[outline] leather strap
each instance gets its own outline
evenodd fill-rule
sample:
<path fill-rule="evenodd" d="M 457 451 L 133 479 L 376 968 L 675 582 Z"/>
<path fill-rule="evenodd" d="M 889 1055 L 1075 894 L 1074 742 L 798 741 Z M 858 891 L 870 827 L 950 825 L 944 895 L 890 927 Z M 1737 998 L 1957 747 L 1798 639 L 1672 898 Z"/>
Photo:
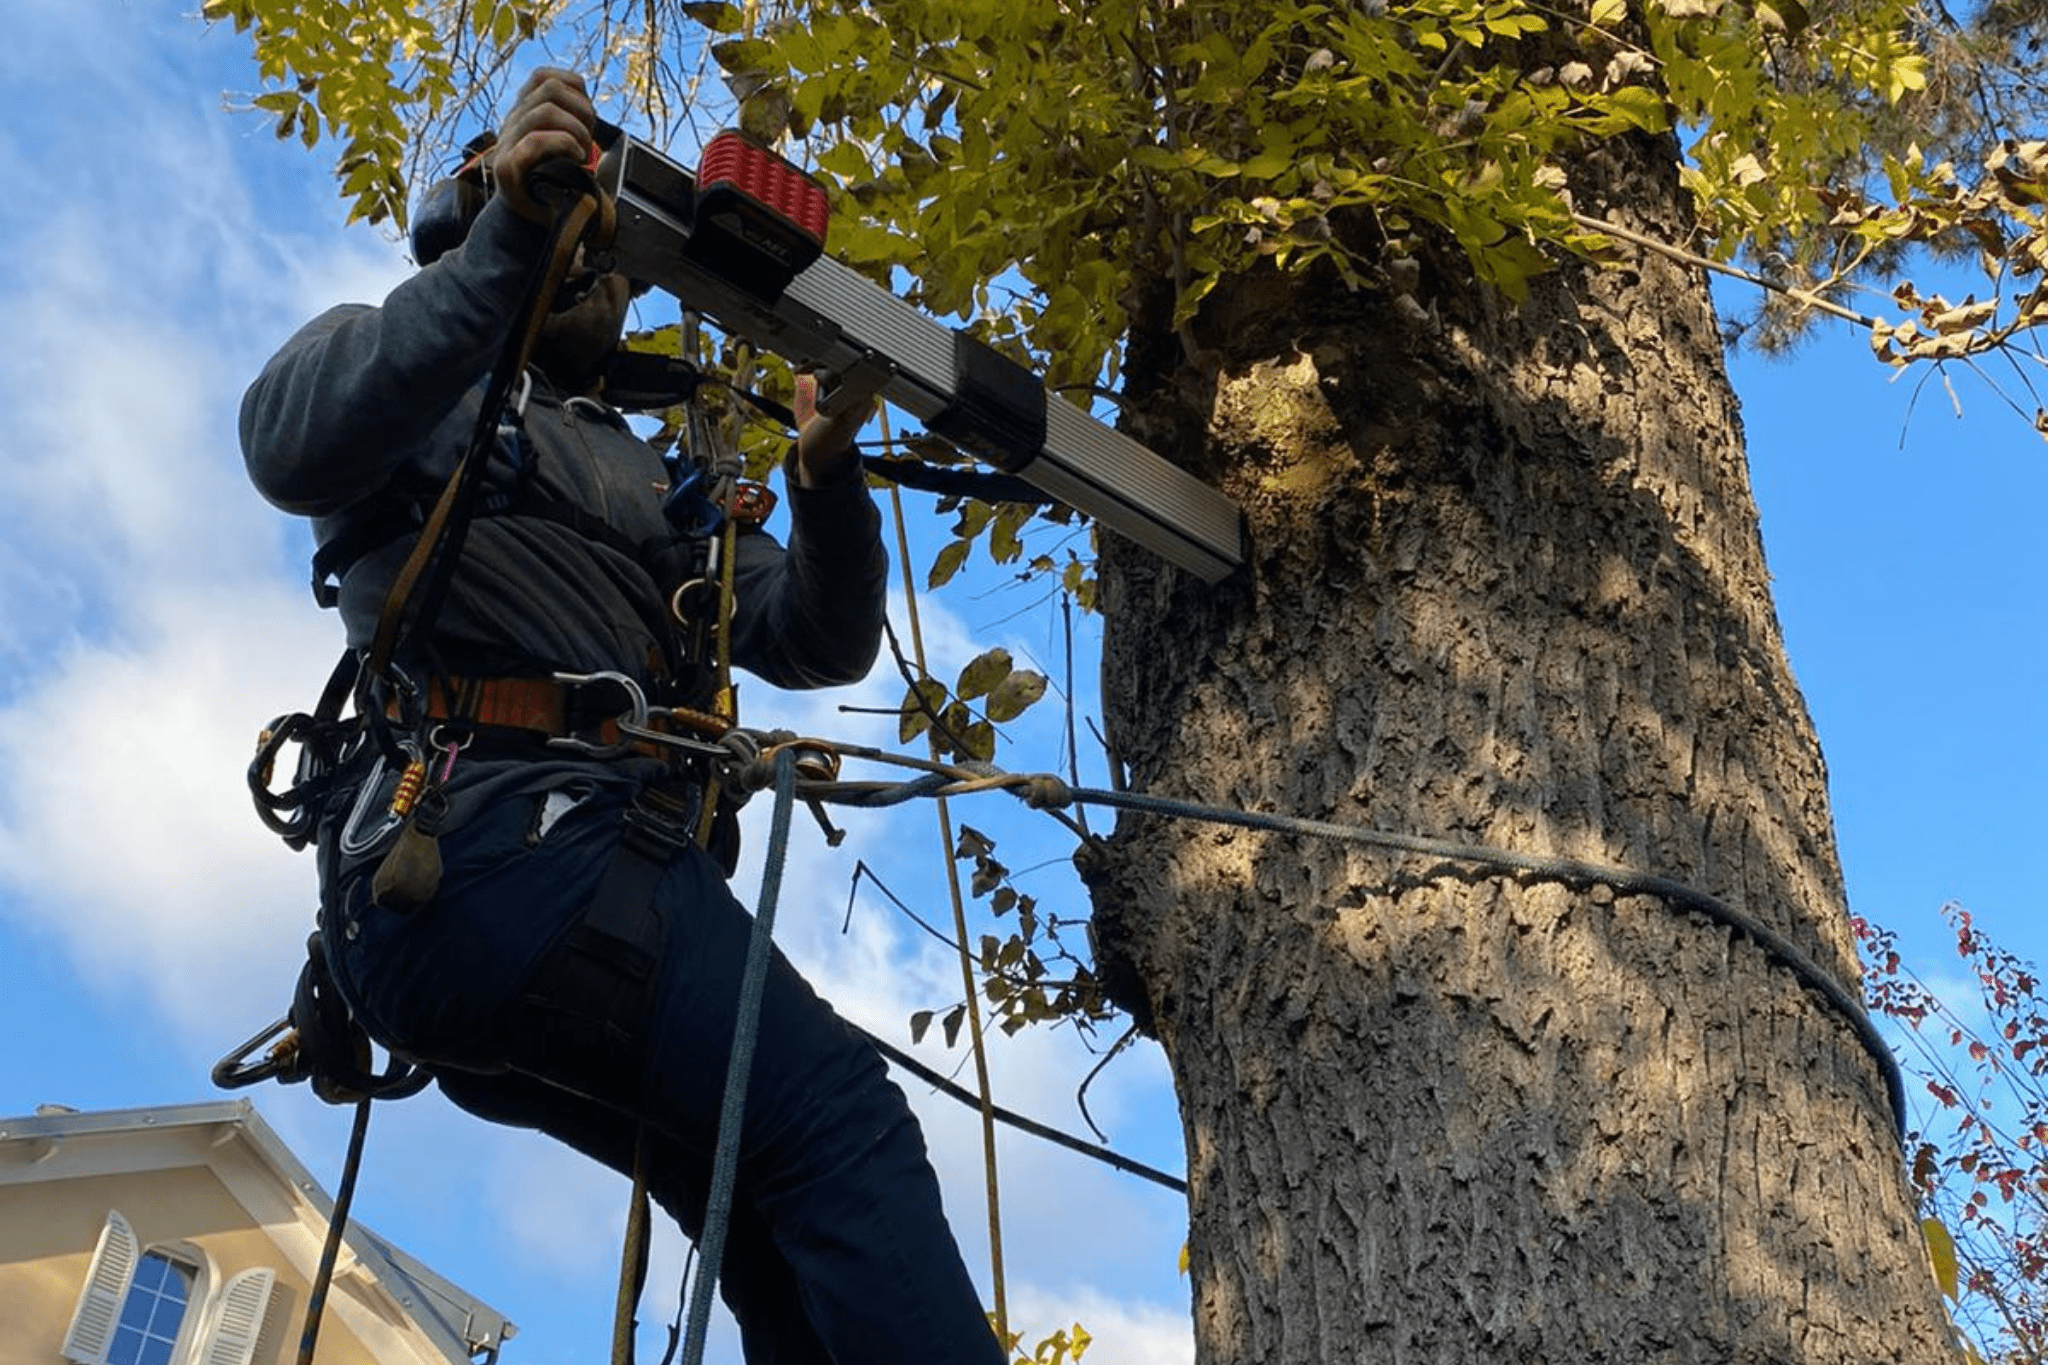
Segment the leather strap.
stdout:
<path fill-rule="evenodd" d="M 616 745 L 623 737 L 617 725 L 620 714 L 627 710 L 623 690 L 600 682 L 565 683 L 546 677 L 448 678 L 431 678 L 423 695 L 425 719 L 490 730 L 516 730 L 546 738 L 575 737 L 600 746 Z M 679 708 L 664 708 L 649 718 L 649 729 L 715 739 L 731 728 L 726 721 L 712 714 Z M 672 757 L 672 750 L 645 741 L 632 747 L 632 753 Z"/>

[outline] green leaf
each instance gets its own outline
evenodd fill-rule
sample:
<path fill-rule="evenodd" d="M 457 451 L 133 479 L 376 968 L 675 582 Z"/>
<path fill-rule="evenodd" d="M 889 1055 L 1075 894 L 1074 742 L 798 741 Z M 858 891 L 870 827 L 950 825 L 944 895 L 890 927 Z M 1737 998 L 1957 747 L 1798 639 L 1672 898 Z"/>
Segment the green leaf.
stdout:
<path fill-rule="evenodd" d="M 1022 527 L 1032 519 L 1034 509 L 1028 504 L 1007 503 L 1000 508 L 993 521 L 989 534 L 989 553 L 997 563 L 1012 563 L 1022 557 L 1023 547 L 1018 534 Z"/>
<path fill-rule="evenodd" d="M 1888 67 L 1887 94 L 1888 102 L 1895 104 L 1907 93 L 1925 89 L 1927 84 L 1927 62 L 1924 56 L 1917 54 L 1908 54 L 1896 58 Z"/>
<path fill-rule="evenodd" d="M 714 59 L 723 70 L 734 75 L 757 74 L 775 69 L 775 52 L 771 43 L 761 38 L 728 39 L 712 45 L 711 52 Z"/>
<path fill-rule="evenodd" d="M 745 16 L 737 6 L 717 0 L 684 0 L 680 7 L 686 16 L 715 33 L 727 34 L 741 32 L 745 25 Z"/>
<path fill-rule="evenodd" d="M 819 168 L 845 181 L 853 181 L 867 176 L 871 171 L 866 154 L 858 144 L 850 141 L 839 141 L 827 148 L 817 159 Z"/>
<path fill-rule="evenodd" d="M 958 512 L 954 532 L 955 536 L 964 540 L 973 540 L 987 525 L 995 511 L 994 504 L 971 498 L 961 506 Z"/>
<path fill-rule="evenodd" d="M 1663 96 L 1654 90 L 1641 86 L 1624 86 L 1611 92 L 1602 103 L 1624 124 L 1646 132 L 1661 133 L 1670 126 L 1669 110 Z"/>
<path fill-rule="evenodd" d="M 1278 149 L 1261 152 L 1243 163 L 1241 169 L 1243 175 L 1248 178 L 1268 180 L 1278 176 L 1293 166 L 1293 149 Z"/>

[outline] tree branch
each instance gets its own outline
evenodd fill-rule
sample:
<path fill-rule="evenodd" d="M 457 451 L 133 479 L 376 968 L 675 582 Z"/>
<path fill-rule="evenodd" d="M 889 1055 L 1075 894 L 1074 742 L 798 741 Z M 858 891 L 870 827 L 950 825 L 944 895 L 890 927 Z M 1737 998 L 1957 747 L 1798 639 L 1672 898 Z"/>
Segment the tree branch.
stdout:
<path fill-rule="evenodd" d="M 1869 329 L 1882 325 L 1881 320 L 1855 311 L 1809 291 L 1778 284 L 1753 273 L 1700 255 L 1625 227 L 1574 211 L 1571 216 L 1580 226 L 1612 236 L 1680 263 L 1727 276 L 1792 299 L 1806 306 Z"/>

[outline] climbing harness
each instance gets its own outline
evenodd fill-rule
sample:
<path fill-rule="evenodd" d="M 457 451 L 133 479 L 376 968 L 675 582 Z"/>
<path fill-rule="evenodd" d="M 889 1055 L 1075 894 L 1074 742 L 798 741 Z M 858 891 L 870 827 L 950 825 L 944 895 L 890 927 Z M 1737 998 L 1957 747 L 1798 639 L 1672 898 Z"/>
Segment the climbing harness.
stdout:
<path fill-rule="evenodd" d="M 620 841 L 595 890 L 527 986 L 527 1006 L 548 1016 L 532 1066 L 574 1089 L 610 1098 L 632 1093 L 634 1060 L 652 1008 L 667 931 L 654 892 L 673 859 L 693 842 L 704 845 L 730 874 L 737 855 L 735 812 L 756 781 L 718 775 L 761 765 L 759 746 L 735 731 L 729 642 L 737 535 L 760 528 L 774 508 L 773 493 L 744 481 L 738 455 L 712 438 L 699 403 L 683 402 L 690 426 L 662 508 L 673 541 L 697 553 L 652 637 L 679 641 L 649 662 L 652 678 L 686 683 L 686 664 L 708 676 L 705 686 L 669 686 L 662 703 L 706 696 L 705 707 L 655 703 L 643 683 L 623 672 L 556 673 L 546 677 L 463 677 L 438 667 L 416 679 L 401 664 L 409 641 L 429 638 L 471 524 L 479 517 L 511 515 L 548 519 L 648 564 L 651 546 L 626 543 L 605 521 L 541 495 L 530 480 L 522 419 L 533 384 L 526 363 L 541 319 L 588 224 L 601 244 L 609 209 L 587 184 L 562 197 L 546 251 L 486 386 L 468 448 L 438 492 L 402 480 L 379 496 L 384 507 L 323 546 L 314 561 L 315 600 L 334 606 L 342 577 L 363 556 L 410 535 L 413 542 L 378 615 L 374 640 L 356 668 L 345 657 L 312 715 L 281 717 L 263 735 L 249 783 L 266 824 L 299 848 L 312 840 L 335 793 L 356 787 L 331 847 L 353 860 L 381 853 L 369 886 L 375 903 L 403 912 L 428 904 L 440 882 L 439 836 L 449 779 L 461 752 L 510 745 L 592 759 L 661 757 L 670 776 L 641 788 L 622 820 Z M 316 936 L 294 1011 L 222 1063 L 215 1076 L 225 1086 L 311 1076 L 325 1099 L 411 1093 L 427 1076 L 394 1061 L 391 1077 L 369 1077 L 359 1063 L 314 1065 L 309 1035 L 341 1028 L 366 1059 L 369 1045 L 332 988 Z M 645 1275 L 649 1211 L 638 1137 L 613 1358 L 631 1360 L 632 1307 Z M 624 366 L 625 399 L 692 399 L 702 379 L 692 366 Z M 495 451 L 508 456 L 516 474 L 510 490 L 486 495 L 481 471 Z M 299 779 L 283 793 L 271 790 L 278 754 L 292 742 L 301 746 Z M 793 752 L 779 760 L 793 773 L 836 776 L 836 767 Z M 340 718 L 353 695 L 355 720 Z"/>

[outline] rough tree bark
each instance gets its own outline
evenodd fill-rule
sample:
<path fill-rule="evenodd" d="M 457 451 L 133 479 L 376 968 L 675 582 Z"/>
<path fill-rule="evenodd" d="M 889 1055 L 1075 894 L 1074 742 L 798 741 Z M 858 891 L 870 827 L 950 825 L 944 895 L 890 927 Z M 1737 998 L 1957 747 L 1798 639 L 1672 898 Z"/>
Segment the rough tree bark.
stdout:
<path fill-rule="evenodd" d="M 1561 270 L 1518 309 L 1476 288 L 1457 262 L 1426 269 L 1416 308 L 1312 280 L 1240 280 L 1199 321 L 1204 364 L 1133 362 L 1150 440 L 1210 472 L 1248 508 L 1254 565 L 1241 583 L 1210 590 L 1123 546 L 1104 553 L 1109 738 L 1139 791 L 1619 864 L 1685 881 L 1775 926 L 1853 990 L 1856 974 L 1819 747 L 1782 651 L 1720 338 L 1702 277 L 1651 257 L 1626 270 Z M 1148 818 L 1125 820 L 1091 877 L 1104 967 L 1133 981 L 1178 1084 L 1191 1180 L 1191 1270 L 1200 1362 L 1924 1361 L 1948 1358 L 1946 1324 L 1906 1191 L 1881 1073 L 1842 1019 L 1746 941 L 1661 902 L 1380 856 L 1337 845 Z M 1684 227 L 1669 146 L 1637 146 L 1604 168 L 1613 199 L 1583 205 L 1674 240 Z"/>

